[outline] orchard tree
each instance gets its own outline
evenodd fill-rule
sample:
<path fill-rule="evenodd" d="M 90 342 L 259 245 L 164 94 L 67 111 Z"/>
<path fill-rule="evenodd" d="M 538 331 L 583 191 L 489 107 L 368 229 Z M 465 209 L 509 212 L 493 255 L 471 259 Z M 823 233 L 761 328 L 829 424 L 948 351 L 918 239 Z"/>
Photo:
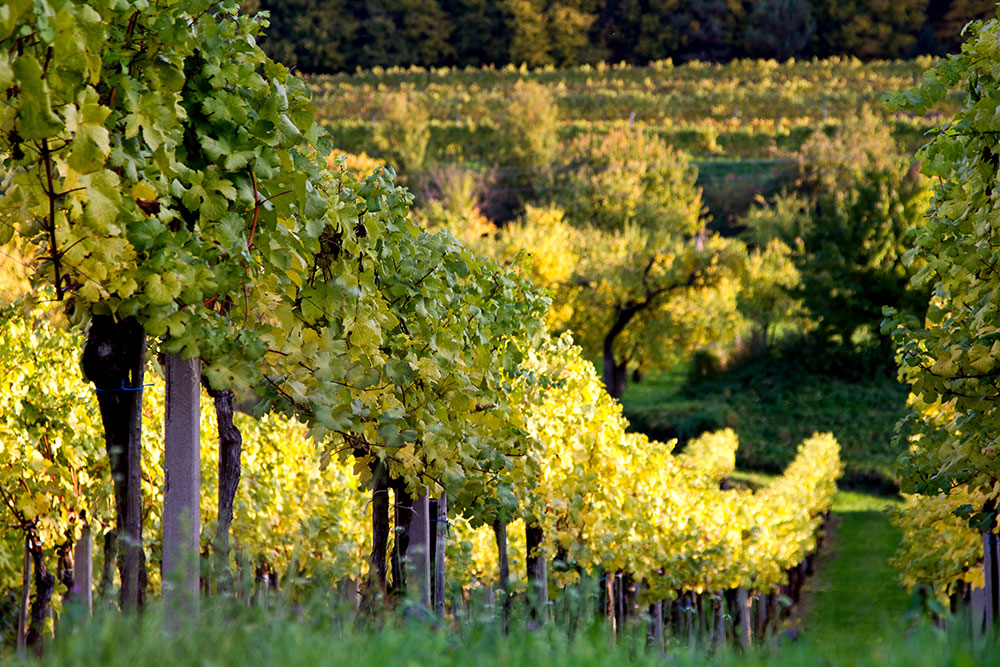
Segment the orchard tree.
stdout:
<path fill-rule="evenodd" d="M 794 264 L 791 248 L 779 239 L 773 239 L 762 248 L 753 248 L 748 253 L 744 279 L 737 296 L 739 312 L 750 323 L 751 329 L 749 346 L 752 352 L 763 353 L 773 343 L 777 326 L 785 322 L 793 321 L 801 309 L 801 301 L 794 296 L 802 277 Z"/>
<path fill-rule="evenodd" d="M 617 231 L 572 226 L 559 209 L 529 209 L 523 220 L 507 225 L 497 237 L 496 252 L 553 293 L 548 322 L 554 331 L 571 331 L 589 357 L 602 359 L 605 387 L 613 397 L 620 398 L 626 385 L 629 371 L 669 367 L 695 348 L 735 335 L 738 320 L 736 300 L 745 254 L 743 245 L 712 236 L 697 244 L 692 239 L 652 233 L 632 223 Z M 529 256 L 515 260 L 521 253 Z"/>
<path fill-rule="evenodd" d="M 605 384 L 612 396 L 620 399 L 630 370 L 660 368 L 676 361 L 679 356 L 715 337 L 725 337 L 735 325 L 735 275 L 741 265 L 740 249 L 725 240 L 709 236 L 702 221 L 700 192 L 695 185 L 696 171 L 685 155 L 677 152 L 652 135 L 641 131 L 615 131 L 605 136 L 583 135 L 563 145 L 562 162 L 554 168 L 551 202 L 549 209 L 530 209 L 523 222 L 507 227 L 498 235 L 503 254 L 510 260 L 519 249 L 536 254 L 536 278 L 555 293 L 550 323 L 554 331 L 572 330 L 587 353 L 603 360 Z M 542 256 L 541 249 L 552 247 L 558 260 Z"/>
<path fill-rule="evenodd" d="M 697 170 L 688 156 L 674 149 L 653 134 L 641 128 L 610 131 L 606 134 L 583 134 L 564 143 L 560 148 L 560 159 L 554 170 L 551 202 L 565 210 L 569 222 L 581 227 L 588 225 L 607 231 L 618 231 L 631 224 L 654 234 L 661 233 L 676 237 L 693 237 L 703 231 L 701 190 L 696 186 Z"/>
<path fill-rule="evenodd" d="M 917 265 L 906 266 L 903 259 L 910 242 L 908 229 L 919 226 L 928 205 L 928 183 L 910 158 L 900 155 L 900 148 L 885 125 L 868 112 L 845 120 L 832 137 L 818 131 L 805 142 L 800 153 L 802 167 L 798 187 L 809 199 L 807 224 L 798 228 L 799 235 L 780 238 L 797 250 L 796 257 L 802 280 L 800 296 L 817 324 L 816 337 L 825 342 L 838 340 L 847 345 L 860 336 L 871 338 L 888 354 L 889 339 L 877 337 L 876 325 L 885 306 L 921 315 L 928 294 L 907 284 Z"/>
<path fill-rule="evenodd" d="M 520 213 L 525 203 L 537 198 L 545 184 L 559 148 L 559 120 L 558 109 L 550 91 L 543 85 L 533 80 L 517 79 L 509 93 L 506 108 L 497 123 L 490 152 L 498 162 L 491 187 L 490 200 L 484 211 L 489 219 L 499 222 L 506 222 Z"/>

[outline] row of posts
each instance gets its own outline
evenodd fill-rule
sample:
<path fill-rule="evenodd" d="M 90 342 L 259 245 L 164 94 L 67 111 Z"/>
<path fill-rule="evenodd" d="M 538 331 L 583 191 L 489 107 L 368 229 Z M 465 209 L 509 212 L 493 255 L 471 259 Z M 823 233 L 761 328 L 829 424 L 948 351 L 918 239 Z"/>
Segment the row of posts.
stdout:
<path fill-rule="evenodd" d="M 177 354 L 167 354 L 165 360 L 166 394 L 164 436 L 163 593 L 168 625 L 176 625 L 181 618 L 190 617 L 196 609 L 199 594 L 200 494 L 200 363 L 198 359 L 184 360 Z M 408 579 L 413 582 L 417 601 L 427 608 L 434 606 L 439 615 L 444 613 L 444 568 L 447 527 L 447 498 L 443 494 L 435 503 L 435 516 L 431 517 L 431 498 L 425 493 L 414 502 L 408 553 Z M 971 591 L 973 631 L 977 636 L 1000 622 L 1000 540 L 995 532 L 983 533 L 985 588 Z M 72 599 L 92 611 L 92 579 L 93 541 L 89 527 L 85 526 L 74 554 L 75 573 Z M 528 561 L 529 579 L 535 588 L 530 596 L 532 618 L 544 622 L 547 594 L 547 564 L 541 553 Z M 18 649 L 23 653 L 28 593 L 29 552 L 26 544 L 24 578 L 19 614 Z M 495 527 L 500 560 L 501 585 L 506 591 L 509 581 L 506 548 L 506 526 L 498 523 Z M 543 536 L 540 528 L 528 525 L 527 536 L 528 553 L 540 552 Z M 749 610 L 745 590 L 740 589 L 738 606 L 745 635 L 751 626 L 743 617 Z M 435 572 L 431 571 L 431 544 L 436 548 L 433 558 Z M 740 639 L 746 646 L 750 641 L 747 634 Z M 659 616 L 663 615 L 661 606 L 653 611 Z M 432 526 L 436 533 L 432 541 Z"/>

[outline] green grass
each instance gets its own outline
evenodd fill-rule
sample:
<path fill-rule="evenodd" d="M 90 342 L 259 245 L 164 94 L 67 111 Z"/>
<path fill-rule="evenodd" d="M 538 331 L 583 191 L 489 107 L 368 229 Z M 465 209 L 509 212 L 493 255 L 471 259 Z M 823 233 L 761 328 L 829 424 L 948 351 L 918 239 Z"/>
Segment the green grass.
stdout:
<path fill-rule="evenodd" d="M 834 511 L 833 530 L 828 550 L 820 560 L 816 577 L 810 582 L 804 597 L 805 604 L 804 629 L 812 642 L 822 649 L 834 651 L 846 643 L 867 646 L 886 645 L 903 626 L 906 613 L 909 607 L 909 598 L 900 586 L 888 561 L 898 545 L 899 535 L 881 510 Z"/>
<path fill-rule="evenodd" d="M 757 359 L 696 385 L 685 385 L 686 368 L 651 376 L 627 387 L 622 403 L 633 428 L 661 441 L 676 437 L 683 442 L 705 431 L 731 426 L 741 438 L 736 460 L 739 467 L 777 473 L 793 459 L 798 445 L 814 432 L 832 432 L 841 444 L 845 485 L 872 488 L 888 492 L 895 489 L 894 463 L 899 453 L 892 443 L 895 424 L 903 413 L 907 389 L 880 372 L 844 374 L 806 368 L 789 359 Z"/>
<path fill-rule="evenodd" d="M 799 604 L 794 609 L 786 627 L 795 629 L 819 655 L 833 658 L 846 646 L 852 646 L 861 651 L 851 659 L 838 660 L 836 664 L 847 664 L 868 653 L 876 653 L 898 647 L 898 637 L 906 633 L 911 600 L 898 583 L 897 576 L 888 561 L 898 547 L 900 532 L 888 522 L 885 510 L 888 506 L 900 507 L 902 499 L 842 489 L 834 499 L 826 540 L 814 563 L 815 575 L 806 581 Z M 755 487 L 766 485 L 775 477 L 766 473 L 739 471 L 731 475 L 735 481 Z"/>
<path fill-rule="evenodd" d="M 803 592 L 800 614 L 803 631 L 819 650 L 833 653 L 848 643 L 873 651 L 889 644 L 904 628 L 910 604 L 909 597 L 899 584 L 895 572 L 888 562 L 899 544 L 900 532 L 889 523 L 885 511 L 887 506 L 900 506 L 901 500 L 851 491 L 840 491 L 835 499 L 826 543 L 816 562 L 816 575 L 808 581 Z"/>
<path fill-rule="evenodd" d="M 864 644 L 847 638 L 838 646 L 823 646 L 804 638 L 795 643 L 776 642 L 744 654 L 731 647 L 712 653 L 672 647 L 666 660 L 654 649 L 646 649 L 642 628 L 615 646 L 606 627 L 598 623 L 571 638 L 559 628 L 551 625 L 531 632 L 518 626 L 505 636 L 496 625 L 469 623 L 453 629 L 432 621 L 393 619 L 383 625 L 361 624 L 309 607 L 234 608 L 205 603 L 201 615 L 188 617 L 179 631 L 167 632 L 156 609 L 137 620 L 106 613 L 85 626 L 61 632 L 58 641 L 47 646 L 43 661 L 17 661 L 7 653 L 10 665 L 63 665 L 115 667 L 147 664 L 166 665 L 313 665 L 357 667 L 387 665 L 461 667 L 487 665 L 536 666 L 647 665 L 781 666 L 816 665 L 987 665 L 1000 646 L 995 635 L 975 645 L 958 630 L 942 634 L 925 627 L 909 633 L 892 633 L 880 645 Z"/>

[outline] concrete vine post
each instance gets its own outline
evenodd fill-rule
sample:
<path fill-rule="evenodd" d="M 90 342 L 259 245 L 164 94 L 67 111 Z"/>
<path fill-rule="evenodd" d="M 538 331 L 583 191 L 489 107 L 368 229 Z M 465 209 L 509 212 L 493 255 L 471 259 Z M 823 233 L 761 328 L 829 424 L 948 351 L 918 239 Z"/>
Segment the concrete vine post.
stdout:
<path fill-rule="evenodd" d="M 163 596 L 169 627 L 176 628 L 180 620 L 195 611 L 199 592 L 200 478 L 200 364 L 198 359 L 184 359 L 178 354 L 167 354 L 165 363 L 166 393 L 164 435 L 164 475 L 165 481 L 163 515 Z"/>

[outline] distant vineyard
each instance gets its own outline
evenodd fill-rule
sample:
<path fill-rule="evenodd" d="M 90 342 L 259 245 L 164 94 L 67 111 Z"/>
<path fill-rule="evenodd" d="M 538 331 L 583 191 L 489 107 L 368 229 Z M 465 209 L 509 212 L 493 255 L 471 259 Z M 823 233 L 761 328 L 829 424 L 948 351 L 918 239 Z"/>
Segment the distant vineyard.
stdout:
<path fill-rule="evenodd" d="M 690 123 L 645 124 L 646 128 L 671 145 L 700 159 L 776 159 L 791 157 L 819 126 L 830 133 L 840 125 L 839 120 L 815 121 L 808 119 L 760 119 L 751 121 L 730 118 L 718 121 L 711 119 Z M 491 120 L 478 123 L 464 118 L 460 120 L 431 120 L 427 126 L 429 133 L 426 156 L 430 162 L 444 163 L 456 160 L 490 163 L 499 130 L 498 125 Z M 379 120 L 333 119 L 324 121 L 338 149 L 354 153 L 370 151 Z M 894 139 L 911 154 L 927 140 L 927 133 L 937 125 L 933 119 L 900 117 L 888 119 Z M 561 140 L 587 133 L 602 134 L 627 128 L 631 123 L 627 119 L 614 121 L 563 121 L 559 133 Z"/>
<path fill-rule="evenodd" d="M 781 134 L 799 128 L 849 116 L 866 107 L 882 117 L 890 115 L 877 100 L 884 91 L 905 89 L 919 83 L 923 72 L 934 63 L 930 57 L 911 60 L 867 63 L 845 58 L 779 63 L 768 60 L 742 60 L 723 65 L 692 63 L 677 67 L 667 60 L 645 67 L 589 65 L 563 70 L 545 69 L 530 71 L 513 67 L 457 70 L 441 69 L 375 69 L 350 75 L 319 76 L 308 79 L 321 123 L 377 120 L 382 93 L 403 90 L 423 104 L 432 120 L 473 128 L 481 124 L 495 122 L 503 112 L 510 89 L 520 78 L 545 84 L 559 108 L 561 121 L 567 125 L 608 123 L 633 121 L 672 130 L 678 126 L 710 127 L 718 134 L 733 132 Z M 928 128 L 939 118 L 933 115 L 918 122 Z M 937 112 L 947 114 L 954 109 L 941 108 Z"/>

